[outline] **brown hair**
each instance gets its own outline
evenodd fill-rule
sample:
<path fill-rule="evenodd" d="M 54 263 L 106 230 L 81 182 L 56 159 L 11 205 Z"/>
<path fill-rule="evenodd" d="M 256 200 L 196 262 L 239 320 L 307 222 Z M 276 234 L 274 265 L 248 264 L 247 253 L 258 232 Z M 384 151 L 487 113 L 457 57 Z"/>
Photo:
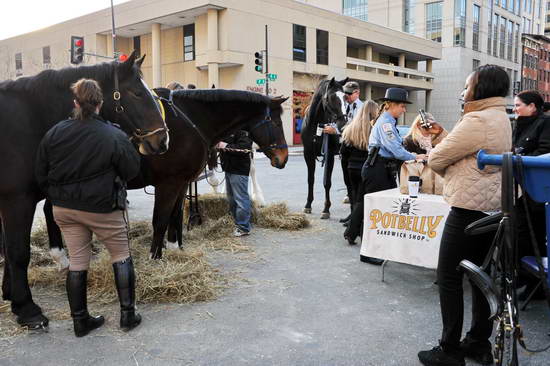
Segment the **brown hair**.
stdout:
<path fill-rule="evenodd" d="M 71 86 L 72 91 L 78 104 L 73 111 L 73 117 L 79 120 L 83 120 L 87 119 L 95 113 L 96 109 L 103 101 L 103 96 L 102 91 L 99 85 L 95 80 L 89 79 L 80 79 Z"/>
<path fill-rule="evenodd" d="M 359 149 L 366 150 L 368 149 L 368 142 L 372 126 L 372 122 L 371 122 L 376 115 L 378 110 L 378 104 L 371 100 L 368 100 L 363 106 L 360 111 L 346 127 L 342 134 L 342 138 L 345 143 Z"/>
<path fill-rule="evenodd" d="M 183 85 L 176 81 L 171 81 L 166 87 L 167 89 L 174 90 L 180 90 L 185 89 Z"/>

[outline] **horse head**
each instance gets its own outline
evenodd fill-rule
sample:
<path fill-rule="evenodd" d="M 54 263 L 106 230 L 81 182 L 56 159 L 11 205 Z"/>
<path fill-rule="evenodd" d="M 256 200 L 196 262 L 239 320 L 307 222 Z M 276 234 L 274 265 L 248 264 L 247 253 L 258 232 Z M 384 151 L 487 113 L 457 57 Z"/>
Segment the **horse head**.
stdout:
<path fill-rule="evenodd" d="M 336 123 L 340 130 L 346 123 L 345 96 L 343 89 L 343 85 L 347 82 L 348 78 L 337 82 L 334 77 L 323 85 L 321 101 L 325 114 L 326 121 L 332 123 Z"/>
<path fill-rule="evenodd" d="M 113 61 L 113 77 L 109 85 L 103 85 L 104 95 L 104 104 L 101 112 L 109 119 L 116 123 L 120 124 L 122 129 L 129 135 L 131 139 L 138 147 L 140 153 L 144 155 L 153 155 L 165 153 L 168 149 L 169 140 L 168 131 L 161 111 L 161 107 L 150 90 L 142 79 L 141 66 L 144 60 L 145 55 L 138 59 L 135 51 L 123 62 Z"/>
<path fill-rule="evenodd" d="M 284 135 L 283 124 L 281 119 L 282 109 L 282 104 L 289 98 L 279 97 L 271 97 L 265 118 L 250 129 L 251 139 L 259 145 L 260 149 L 270 160 L 272 166 L 280 169 L 284 168 L 288 160 L 288 146 Z"/>

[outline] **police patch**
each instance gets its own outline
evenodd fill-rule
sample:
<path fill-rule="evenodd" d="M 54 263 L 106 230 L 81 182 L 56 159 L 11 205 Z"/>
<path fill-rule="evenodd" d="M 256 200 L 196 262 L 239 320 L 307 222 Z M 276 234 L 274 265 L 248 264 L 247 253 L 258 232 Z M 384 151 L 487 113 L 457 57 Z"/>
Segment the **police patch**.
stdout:
<path fill-rule="evenodd" d="M 391 123 L 384 123 L 382 126 L 383 131 L 387 133 L 388 132 L 393 132 L 393 127 Z"/>

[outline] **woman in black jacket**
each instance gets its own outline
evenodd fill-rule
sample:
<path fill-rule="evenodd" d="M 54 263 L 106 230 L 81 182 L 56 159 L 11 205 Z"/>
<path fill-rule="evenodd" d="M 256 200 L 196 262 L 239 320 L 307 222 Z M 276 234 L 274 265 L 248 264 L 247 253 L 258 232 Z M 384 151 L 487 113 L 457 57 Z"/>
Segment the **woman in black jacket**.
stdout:
<path fill-rule="evenodd" d="M 110 254 L 115 276 L 115 282 L 121 306 L 120 327 L 127 332 L 141 323 L 141 316 L 135 313 L 135 274 L 129 248 L 127 220 L 125 216 L 125 182 L 136 176 L 141 168 L 139 155 L 124 133 L 109 122 L 102 119 L 98 114 L 103 102 L 102 92 L 96 81 L 82 78 L 71 87 L 75 97 L 74 119 L 59 122 L 46 133 L 39 147 L 36 164 L 36 175 L 39 185 L 53 205 L 54 217 L 62 232 L 64 240 L 69 252 L 69 269 L 66 282 L 67 293 L 76 336 L 81 337 L 104 324 L 104 317 L 90 317 L 87 307 L 87 274 L 91 257 L 92 232 L 105 245 Z"/>
<path fill-rule="evenodd" d="M 373 121 L 378 111 L 378 104 L 370 99 L 363 106 L 359 112 L 349 125 L 348 124 L 342 134 L 341 156 L 348 161 L 347 169 L 351 184 L 352 192 L 350 199 L 350 204 L 352 213 L 348 222 L 344 223 L 349 229 L 345 231 L 350 235 L 344 235 L 350 245 L 355 244 L 354 238 L 360 234 L 363 217 L 363 199 L 364 193 L 362 187 L 361 169 L 368 156 L 368 143 Z M 358 217 L 351 218 L 355 215 Z M 351 225 L 352 222 L 356 224 Z"/>
<path fill-rule="evenodd" d="M 516 153 L 525 156 L 535 156 L 550 153 L 550 117 L 544 114 L 544 101 L 541 95 L 536 91 L 525 91 L 518 94 L 514 100 L 514 112 L 516 116 L 516 124 L 513 134 L 513 148 Z M 527 222 L 524 199 L 527 203 L 538 246 L 543 256 L 546 251 L 546 232 L 544 203 L 535 202 L 525 192 L 516 204 L 516 214 L 518 230 L 518 258 L 534 255 L 534 250 L 531 243 L 531 239 Z M 524 279 L 527 284 L 527 288 L 520 296 L 520 300 L 525 300 L 538 281 L 534 280 L 529 276 L 525 274 Z M 543 298 L 544 294 L 541 287 L 540 292 L 535 295 L 539 298 Z"/>

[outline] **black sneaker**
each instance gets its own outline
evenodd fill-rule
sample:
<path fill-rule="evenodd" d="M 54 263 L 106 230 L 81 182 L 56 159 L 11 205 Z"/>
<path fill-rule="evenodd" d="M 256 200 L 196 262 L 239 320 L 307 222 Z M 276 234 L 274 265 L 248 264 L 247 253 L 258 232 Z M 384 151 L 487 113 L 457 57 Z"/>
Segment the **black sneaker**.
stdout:
<path fill-rule="evenodd" d="M 488 341 L 483 342 L 477 341 L 467 336 L 460 342 L 460 348 L 463 353 L 465 357 L 473 360 L 483 365 L 491 365 L 494 361 L 490 342 Z"/>
<path fill-rule="evenodd" d="M 418 354 L 419 361 L 426 366 L 465 366 L 465 361 L 463 356 L 456 354 L 452 354 L 444 351 L 441 346 L 437 346 L 430 350 L 426 351 L 420 351 Z"/>

